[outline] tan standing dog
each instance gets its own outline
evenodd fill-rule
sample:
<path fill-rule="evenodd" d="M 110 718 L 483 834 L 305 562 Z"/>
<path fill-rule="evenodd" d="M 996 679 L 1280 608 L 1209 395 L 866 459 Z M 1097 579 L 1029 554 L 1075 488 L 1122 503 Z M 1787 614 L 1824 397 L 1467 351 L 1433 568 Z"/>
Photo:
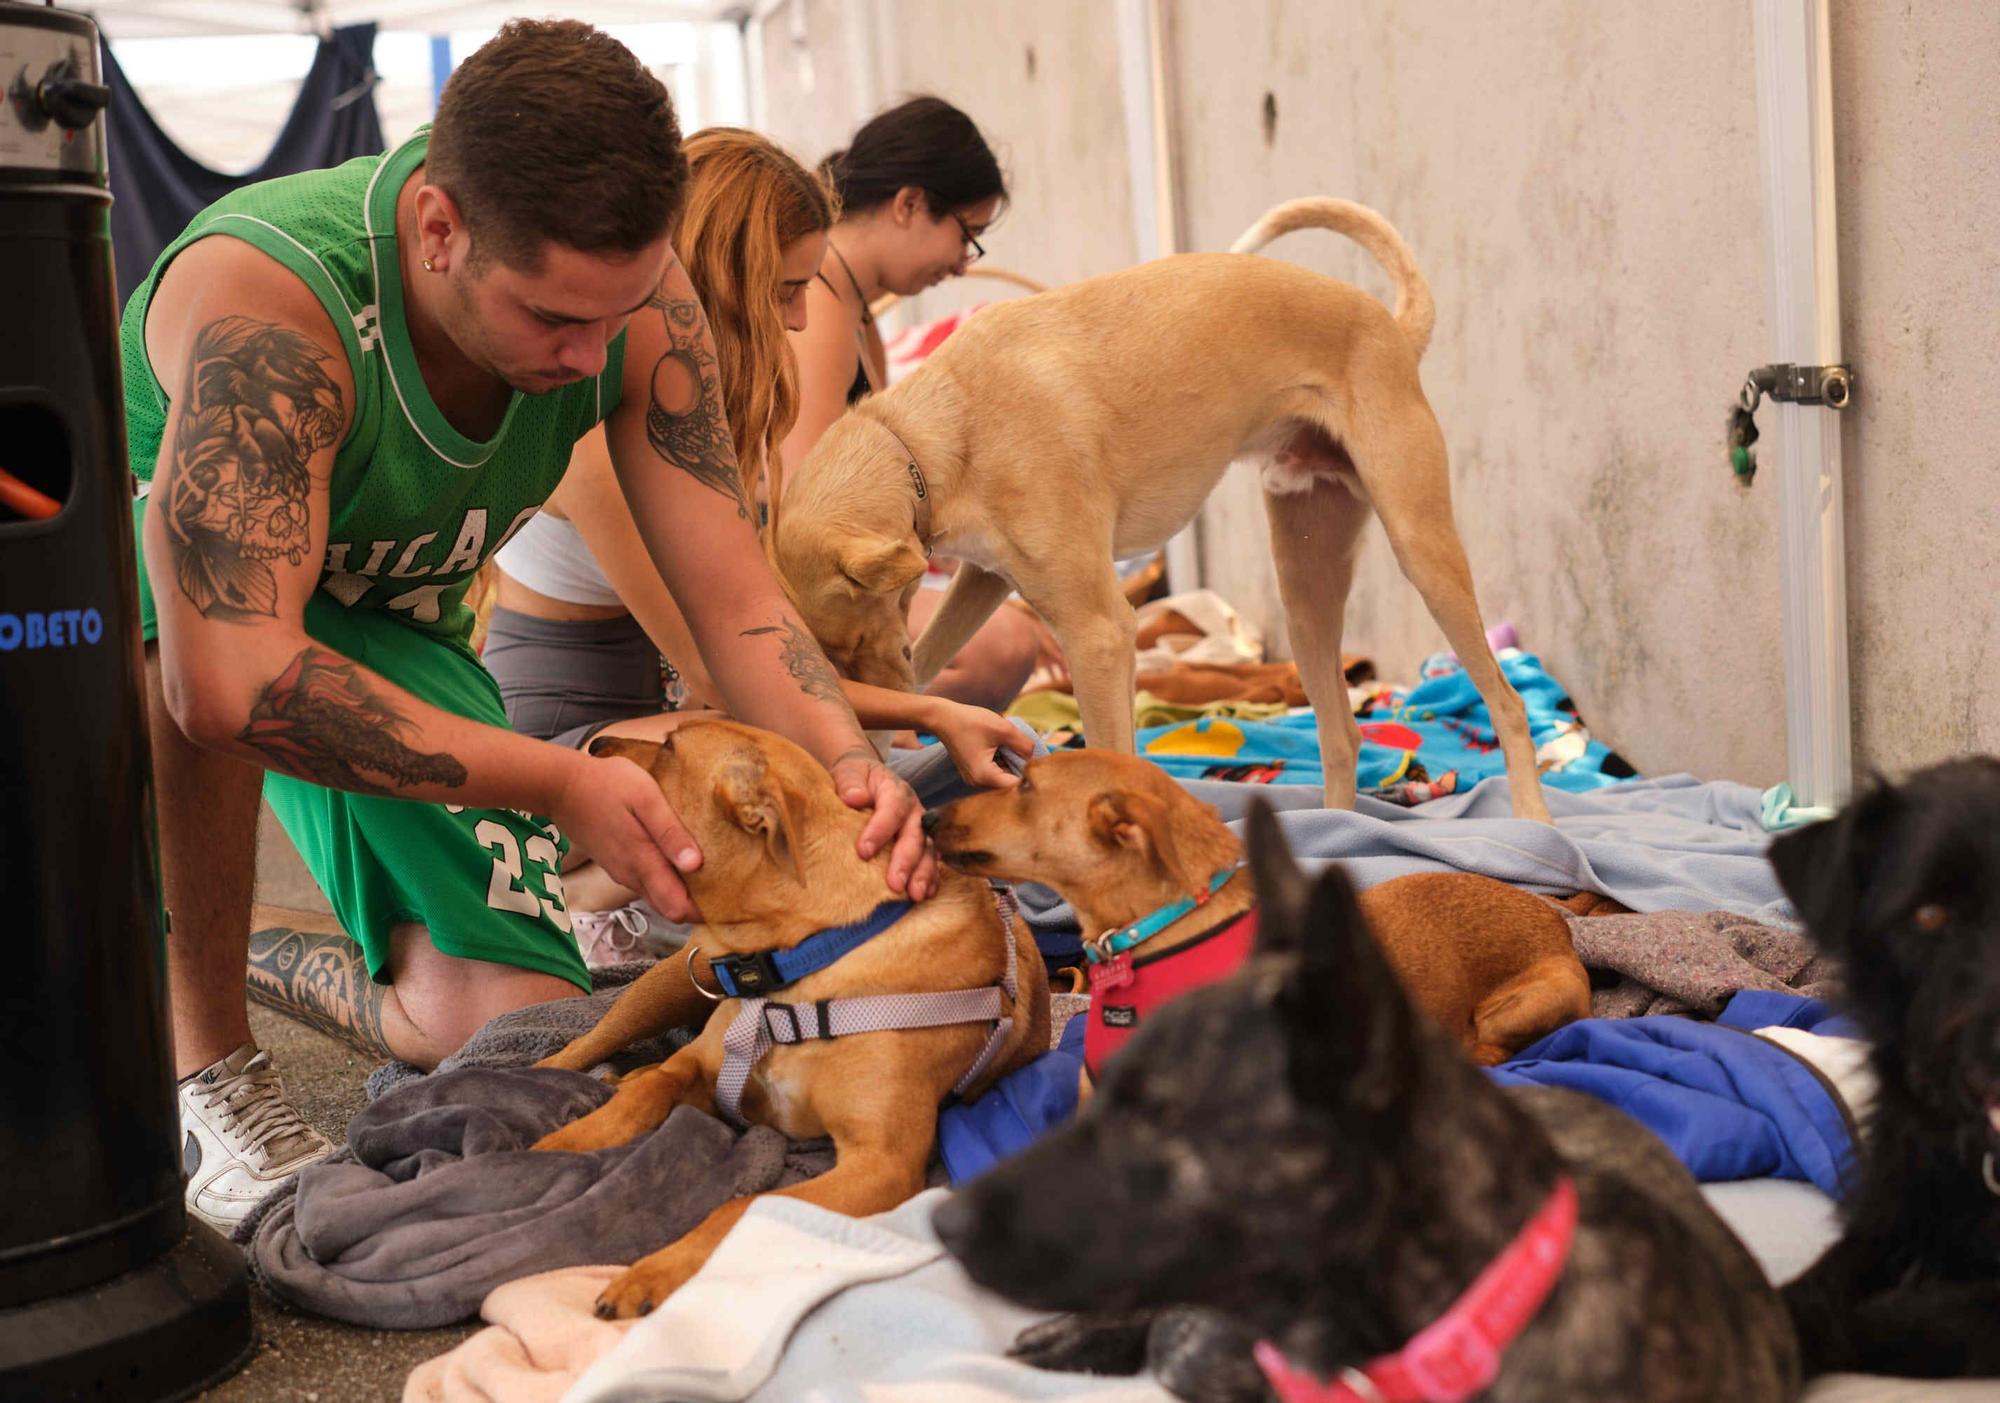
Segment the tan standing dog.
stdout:
<path fill-rule="evenodd" d="M 609 738 L 593 743 L 593 753 L 624 755 L 648 770 L 702 847 L 703 865 L 684 877 L 704 917 L 691 942 L 715 956 L 790 949 L 819 931 L 866 920 L 884 901 L 887 852 L 863 861 L 855 846 L 866 816 L 842 804 L 822 768 L 790 741 L 731 722 L 692 722 L 677 728 L 663 744 Z M 753 1068 L 742 1096 L 742 1116 L 797 1138 L 832 1137 L 836 1167 L 780 1193 L 858 1217 L 892 1208 L 923 1189 L 940 1104 L 981 1055 L 994 1028 L 988 1022 L 871 1032 L 774 1046 Z M 715 1088 L 740 1000 L 704 1001 L 689 976 L 709 977 L 706 965 L 674 958 L 646 973 L 610 1010 L 600 1027 L 543 1064 L 585 1069 L 627 1041 L 692 1021 L 695 1005 L 714 1011 L 696 1040 L 664 1062 L 626 1075 L 607 1104 L 538 1142 L 537 1150 L 590 1150 L 627 1142 L 662 1123 L 677 1104 L 716 1111 Z M 857 948 L 771 997 L 800 1007 L 857 996 L 983 989 L 1000 984 L 1008 964 L 1007 931 L 984 880 L 941 871 L 938 892 Z M 604 1317 L 647 1314 L 698 1269 L 752 1201 L 743 1197 L 722 1205 L 690 1233 L 634 1265 L 599 1296 L 598 1313 Z M 1051 1045 L 1047 982 L 1042 958 L 1024 927 L 1014 935 L 1017 997 L 1001 1002 L 1012 1018 L 1007 1040 L 966 1095 L 971 1098 Z"/>
<path fill-rule="evenodd" d="M 1020 786 L 973 796 L 939 810 L 929 826 L 944 863 L 982 876 L 1047 884 L 1072 903 L 1087 938 L 1123 928 L 1154 911 L 1205 889 L 1215 874 L 1240 862 L 1241 844 L 1214 812 L 1149 761 L 1084 749 L 1029 760 Z M 1417 1002 L 1482 1065 L 1495 1065 L 1562 1025 L 1591 1015 L 1590 988 L 1561 912 L 1538 897 L 1476 873 L 1425 873 L 1391 879 L 1359 894 L 1361 911 L 1398 976 Z M 1160 955 L 1247 910 L 1254 900 L 1249 872 L 1240 870 L 1201 905 L 1149 938 L 1135 954 Z"/>
<path fill-rule="evenodd" d="M 804 618 L 838 667 L 857 680 L 909 690 L 931 680 L 1013 588 L 1043 615 L 1063 647 L 1092 746 L 1133 753 L 1134 621 L 1111 562 L 1159 547 L 1190 522 L 1231 461 L 1260 459 L 1279 586 L 1305 689 L 1317 711 L 1329 806 L 1352 807 L 1359 740 L 1341 673 L 1342 616 L 1369 507 L 1380 516 L 1403 573 L 1416 587 L 1489 708 L 1505 759 L 1515 815 L 1547 821 L 1525 709 L 1491 653 L 1452 510 L 1445 440 L 1421 387 L 1417 365 L 1435 321 L 1432 299 L 1408 246 L 1381 215 L 1345 200 L 1304 199 L 1274 208 L 1227 253 L 1174 256 L 981 310 L 905 381 L 862 402 L 828 430 L 797 470 L 771 534 L 774 561 Z M 1387 269 L 1397 289 L 1394 314 L 1351 285 L 1280 261 L 1246 256 L 1283 233 L 1316 226 L 1349 235 Z M 912 656 L 903 613 L 932 550 L 965 562 Z"/>

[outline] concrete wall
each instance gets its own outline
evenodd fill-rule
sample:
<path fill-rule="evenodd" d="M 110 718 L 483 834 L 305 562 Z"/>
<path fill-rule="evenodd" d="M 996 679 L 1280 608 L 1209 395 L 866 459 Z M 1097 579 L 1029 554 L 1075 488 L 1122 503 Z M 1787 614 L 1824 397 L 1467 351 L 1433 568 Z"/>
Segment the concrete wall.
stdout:
<path fill-rule="evenodd" d="M 1741 0 L 1697 0 L 1670 8 L 1568 0 L 1472 8 L 1446 0 L 1167 0 L 1186 247 L 1222 249 L 1271 202 L 1308 192 L 1350 195 L 1383 210 L 1413 243 L 1441 308 L 1424 380 L 1450 440 L 1457 516 L 1488 621 L 1511 620 L 1571 690 L 1594 727 L 1648 773 L 1684 770 L 1769 785 L 1785 765 L 1774 478 L 1739 489 L 1724 463 L 1723 419 L 1747 368 L 1769 359 L 1750 5 Z M 2000 397 L 1984 387 L 2000 353 L 2000 110 L 1984 95 L 2000 40 L 2000 6 L 1885 6 L 1834 0 L 1834 67 L 1846 350 L 1862 388 L 1844 422 L 1857 764 L 1895 770 L 1963 749 L 2000 750 L 2000 700 L 1993 689 L 2000 554 Z M 820 91 L 786 95 L 783 67 L 764 65 L 773 132 L 813 155 L 835 144 L 844 119 L 825 82 L 866 52 L 870 97 L 928 88 L 960 102 L 1011 150 L 1017 205 L 992 239 L 995 261 L 1053 280 L 1104 270 L 1132 257 L 1130 192 L 1111 0 L 966 6 L 939 0 L 794 0 L 763 23 L 768 46 L 802 5 Z M 1401 678 L 1442 641 L 1375 530 L 1348 613 L 1347 641 Z M 1277 623 L 1257 491 L 1240 472 L 1213 497 L 1200 526 L 1207 579 L 1270 627 Z M 1384 292 L 1384 279 L 1329 236 L 1298 234 L 1270 252 Z"/>
<path fill-rule="evenodd" d="M 1773 484 L 1741 493 L 1723 463 L 1720 429 L 1730 396 L 1763 349 L 1762 236 L 1748 6 L 1729 0 L 1652 11 L 1577 0 L 1467 11 L 1451 4 L 1372 3 L 1328 6 L 1264 0 L 1245 6 L 1177 5 L 1175 42 L 1190 247 L 1224 247 L 1266 205 L 1301 192 L 1345 193 L 1385 212 L 1414 245 L 1441 309 L 1424 379 L 1451 446 L 1455 510 L 1488 621 L 1511 620 L 1571 690 L 1590 723 L 1646 771 L 1688 769 L 1769 784 L 1782 776 L 1783 753 Z M 1374 531 L 1349 610 L 1349 640 L 1398 678 L 1444 642 Z M 1323 235 L 1300 234 L 1271 251 L 1383 293 L 1387 283 L 1360 254 Z M 1218 589 L 1248 598 L 1264 566 L 1209 529 L 1203 559 Z M 1255 487 L 1243 480 L 1207 516 L 1244 516 Z M 1234 35 L 1258 36 L 1225 65 L 1208 61 Z"/>
<path fill-rule="evenodd" d="M 2000 751 L 2000 400 L 2000 252 L 1990 232 L 2000 226 L 2000 109 L 1991 98 L 1990 77 L 2000 53 L 2000 7 L 1978 4 L 1889 7 L 1847 0 L 1837 4 L 1834 55 L 1845 352 L 1867 378 L 1844 443 L 1856 734 L 1860 761 L 1892 769 L 1957 751 Z"/>

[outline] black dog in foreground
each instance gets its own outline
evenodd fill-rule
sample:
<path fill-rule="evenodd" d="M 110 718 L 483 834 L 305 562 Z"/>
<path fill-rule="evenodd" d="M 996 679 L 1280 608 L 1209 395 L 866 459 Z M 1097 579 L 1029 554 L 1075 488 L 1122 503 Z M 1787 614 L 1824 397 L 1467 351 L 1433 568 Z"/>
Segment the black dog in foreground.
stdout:
<path fill-rule="evenodd" d="M 993 1170 L 936 1212 L 938 1235 L 978 1282 L 1028 1307 L 1074 1312 L 1023 1332 L 1014 1352 L 1046 1368 L 1132 1373 L 1144 1366 L 1180 1397 L 1196 1400 L 1473 1398 L 1500 1403 L 1619 1399 L 1621 1403 L 1781 1403 L 1799 1387 L 1795 1342 L 1780 1301 L 1747 1251 L 1708 1207 L 1691 1177 L 1652 1134 L 1605 1104 L 1562 1090 L 1499 1090 L 1411 1003 L 1361 920 L 1350 884 L 1334 869 L 1316 882 L 1293 863 L 1268 807 L 1251 811 L 1250 848 L 1262 910 L 1258 951 L 1237 976 L 1178 998 L 1133 1038 L 1073 1124 Z"/>
<path fill-rule="evenodd" d="M 1871 1063 L 1879 1086 L 1860 1152 L 1858 1181 L 1841 1208 L 1845 1235 L 1785 1291 L 1808 1373 L 1854 1370 L 1918 1377 L 2000 1376 L 2000 759 L 1955 760 L 1917 774 L 1901 787 L 1876 786 L 1831 820 L 1779 837 L 1769 850 L 1773 867 L 1815 941 L 1845 964 L 1848 1007 L 1872 1043 Z"/>

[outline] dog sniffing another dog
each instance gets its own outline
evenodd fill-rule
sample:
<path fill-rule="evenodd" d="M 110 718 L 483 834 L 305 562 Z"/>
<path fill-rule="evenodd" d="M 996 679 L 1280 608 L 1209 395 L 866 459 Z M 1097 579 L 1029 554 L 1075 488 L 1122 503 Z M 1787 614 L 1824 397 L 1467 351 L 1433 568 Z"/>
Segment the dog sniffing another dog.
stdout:
<path fill-rule="evenodd" d="M 1848 1009 L 1865 1030 L 1878 1089 L 1859 1147 L 1857 1181 L 1842 1205 L 1843 1237 L 1784 1291 L 1809 1373 L 1851 1370 L 1919 1377 L 2000 1376 L 2000 760 L 1983 757 L 1953 761 L 1917 773 L 1901 786 L 1876 785 L 1832 819 L 1779 837 L 1771 846 L 1772 866 L 1815 940 L 1844 963 Z"/>
<path fill-rule="evenodd" d="M 959 869 L 992 878 L 1045 883 L 1071 903 L 1085 932 L 1093 998 L 1086 1059 L 1094 1076 L 1106 1058 L 1167 996 L 1231 972 L 1252 947 L 1245 921 L 1255 902 L 1249 873 L 1238 870 L 1242 845 L 1214 812 L 1155 765 L 1137 757 L 1084 749 L 1029 760 L 1019 785 L 962 799 L 930 817 L 927 827 L 943 861 Z M 1549 902 L 1489 877 L 1462 873 L 1422 873 L 1391 879 L 1359 895 L 1361 913 L 1406 989 L 1478 1064 L 1495 1065 L 1567 1022 L 1590 1016 L 1590 986 L 1562 915 Z"/>
<path fill-rule="evenodd" d="M 938 1234 L 976 1281 L 1028 1307 L 1071 1313 L 1025 1332 L 1016 1353 L 1046 1367 L 1127 1373 L 1146 1366 L 1177 1396 L 1201 1402 L 1475 1396 L 1493 1403 L 1612 1399 L 1635 1403 L 1782 1403 L 1798 1390 L 1797 1348 L 1784 1308 L 1753 1259 L 1661 1142 L 1605 1103 L 1561 1090 L 1502 1091 L 1411 1000 L 1372 937 L 1345 876 L 1333 867 L 1315 882 L 1292 862 L 1269 808 L 1255 805 L 1248 841 L 1260 918 L 1255 954 L 1237 975 L 1177 998 L 1140 1028 L 1075 1121 L 990 1172 L 936 1212 Z M 1075 1212 L 1077 1185 L 1088 1185 L 1093 1211 Z"/>
<path fill-rule="evenodd" d="M 807 624 L 845 675 L 905 691 L 927 684 L 1013 589 L 1046 619 L 1062 647 L 1091 745 L 1132 753 L 1135 622 L 1112 561 L 1158 548 L 1190 522 L 1232 461 L 1261 461 L 1272 552 L 1302 684 L 1315 709 L 1329 806 L 1353 807 L 1359 738 L 1342 677 L 1343 613 L 1369 511 L 1380 517 L 1399 564 L 1457 654 L 1493 717 L 1516 815 L 1548 820 L 1524 706 L 1491 653 L 1453 513 L 1445 439 L 1421 387 L 1418 365 L 1435 320 L 1431 295 L 1408 245 L 1380 214 L 1345 200 L 1305 198 L 1272 209 L 1226 254 L 1180 254 L 982 310 L 902 382 L 863 401 L 830 428 L 795 472 L 770 533 L 774 563 Z M 1283 233 L 1307 227 L 1334 230 L 1360 243 L 1388 272 L 1395 286 L 1394 312 L 1352 286 L 1288 263 L 1249 255 Z M 963 562 L 912 655 L 905 623 L 906 604 L 933 550 Z"/>

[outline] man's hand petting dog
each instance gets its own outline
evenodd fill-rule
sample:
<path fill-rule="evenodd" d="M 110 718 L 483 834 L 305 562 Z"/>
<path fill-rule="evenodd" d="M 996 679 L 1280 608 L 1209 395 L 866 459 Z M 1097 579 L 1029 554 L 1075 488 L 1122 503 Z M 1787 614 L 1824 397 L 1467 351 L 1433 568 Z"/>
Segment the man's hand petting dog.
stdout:
<path fill-rule="evenodd" d="M 886 878 L 891 891 L 921 901 L 937 889 L 937 859 L 922 830 L 923 809 L 909 785 L 884 765 L 873 750 L 857 749 L 838 757 L 829 768 L 838 796 L 849 808 L 873 811 L 858 840 L 857 851 L 862 858 L 871 859 L 887 844 L 893 843 Z"/>

